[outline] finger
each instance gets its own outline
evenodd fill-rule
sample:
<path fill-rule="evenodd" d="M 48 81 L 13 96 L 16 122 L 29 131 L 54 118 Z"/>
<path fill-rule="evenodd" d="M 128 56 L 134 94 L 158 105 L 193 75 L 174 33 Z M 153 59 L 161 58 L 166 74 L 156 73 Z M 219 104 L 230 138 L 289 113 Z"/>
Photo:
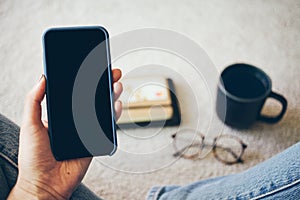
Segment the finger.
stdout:
<path fill-rule="evenodd" d="M 47 120 L 43 120 L 42 122 L 44 126 L 44 127 L 48 129 L 48 121 Z"/>
<path fill-rule="evenodd" d="M 121 115 L 122 111 L 122 102 L 118 100 L 115 102 L 115 110 L 116 122 L 118 120 Z"/>
<path fill-rule="evenodd" d="M 114 90 L 114 101 L 118 100 L 118 99 L 120 96 L 123 90 L 123 88 L 122 83 L 118 82 L 116 82 L 113 84 Z"/>
<path fill-rule="evenodd" d="M 114 69 L 112 70 L 113 78 L 113 82 L 117 82 L 122 76 L 122 73 L 120 69 Z"/>
<path fill-rule="evenodd" d="M 31 90 L 27 95 L 25 102 L 24 112 L 24 116 L 23 123 L 25 123 L 27 125 L 43 125 L 41 119 L 41 103 L 45 95 L 46 85 L 46 80 L 43 74 L 41 78 L 39 81 Z"/>

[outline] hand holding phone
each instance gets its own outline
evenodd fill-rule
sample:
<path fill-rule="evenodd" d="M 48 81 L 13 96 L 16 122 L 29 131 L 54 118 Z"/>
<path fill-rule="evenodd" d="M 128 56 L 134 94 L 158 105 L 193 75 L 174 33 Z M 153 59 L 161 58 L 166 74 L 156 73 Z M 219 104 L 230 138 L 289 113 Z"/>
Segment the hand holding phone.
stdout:
<path fill-rule="evenodd" d="M 41 120 L 41 103 L 44 97 L 46 89 L 46 80 L 44 76 L 42 76 L 39 81 L 28 94 L 26 99 L 20 135 L 18 169 L 19 172 L 17 181 L 14 187 L 10 193 L 8 199 L 22 199 L 20 198 L 33 199 L 37 198 L 44 199 L 69 199 L 71 195 L 84 176 L 87 170 L 91 160 L 91 158 L 83 158 L 60 161 L 56 161 L 51 151 L 48 132 L 48 123 Z M 122 89 L 122 85 L 119 83 L 114 83 L 115 98 L 121 95 Z M 113 82 L 117 82 L 121 77 L 121 71 L 117 69 L 113 69 Z M 121 112 L 121 104 L 116 101 L 115 105 L 117 119 Z"/>

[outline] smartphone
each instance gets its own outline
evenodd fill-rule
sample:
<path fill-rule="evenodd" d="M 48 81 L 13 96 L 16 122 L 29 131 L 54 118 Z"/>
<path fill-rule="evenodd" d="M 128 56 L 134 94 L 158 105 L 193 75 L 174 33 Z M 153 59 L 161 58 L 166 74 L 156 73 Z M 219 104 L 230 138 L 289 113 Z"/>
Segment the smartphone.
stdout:
<path fill-rule="evenodd" d="M 113 104 L 112 73 L 110 61 L 109 42 L 109 38 L 108 33 L 105 28 L 98 26 L 89 26 L 87 27 L 73 27 L 51 28 L 46 31 L 43 36 L 44 58 L 44 71 L 46 79 L 46 98 L 48 122 L 48 130 L 52 152 L 56 160 L 64 160 L 84 157 L 88 157 L 106 155 L 111 155 L 116 151 L 117 147 L 116 129 Z"/>

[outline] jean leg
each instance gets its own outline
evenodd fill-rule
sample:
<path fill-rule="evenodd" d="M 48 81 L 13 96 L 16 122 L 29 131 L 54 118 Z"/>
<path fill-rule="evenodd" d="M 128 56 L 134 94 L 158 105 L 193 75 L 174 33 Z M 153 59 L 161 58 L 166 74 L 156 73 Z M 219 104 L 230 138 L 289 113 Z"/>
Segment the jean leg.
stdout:
<path fill-rule="evenodd" d="M 1 174 L 0 178 L 1 192 L 0 199 L 6 199 L 10 191 L 15 184 L 17 177 L 18 173 L 17 166 L 18 153 L 19 135 L 20 128 L 15 124 L 2 115 L 0 113 L 0 168 Z"/>
<path fill-rule="evenodd" d="M 283 152 L 264 162 L 241 173 L 237 174 L 209 179 L 201 181 L 185 186 L 174 186 L 154 187 L 149 193 L 148 199 L 158 199 L 162 200 L 171 199 L 216 199 L 298 199 L 300 196 L 300 158 L 299 154 L 300 150 L 300 143 L 297 143 Z"/>
<path fill-rule="evenodd" d="M 0 167 L 0 199 L 3 200 L 1 199 L 6 199 L 8 195 L 10 190 L 9 189 L 6 176 L 2 169 L 2 167 Z M 0 166 L 2 165 L 0 162 Z"/>
<path fill-rule="evenodd" d="M 20 130 L 19 126 L 14 123 L 2 115 L 0 113 L 0 156 L 7 160 L 10 164 L 17 168 L 18 158 L 19 135 Z"/>
<path fill-rule="evenodd" d="M 84 185 L 82 184 L 81 183 L 73 193 L 70 199 L 73 200 L 103 200 L 97 196 L 90 190 Z"/>
<path fill-rule="evenodd" d="M 9 162 L 5 159 L 0 156 L 0 200 L 5 199 L 6 199 L 10 191 L 14 185 L 16 181 L 18 173 L 17 168 L 15 167 Z"/>

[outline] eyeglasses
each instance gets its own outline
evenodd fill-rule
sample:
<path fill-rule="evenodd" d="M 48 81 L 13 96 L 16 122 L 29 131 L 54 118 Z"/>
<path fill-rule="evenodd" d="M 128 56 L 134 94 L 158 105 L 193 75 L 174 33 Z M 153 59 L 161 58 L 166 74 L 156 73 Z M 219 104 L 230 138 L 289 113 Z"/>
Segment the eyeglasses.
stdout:
<path fill-rule="evenodd" d="M 204 148 L 211 147 L 214 157 L 219 161 L 225 164 L 230 165 L 237 163 L 243 163 L 242 157 L 247 146 L 242 140 L 235 136 L 231 135 L 221 135 L 213 139 L 213 143 L 209 144 L 205 143 L 205 137 L 202 133 L 187 129 L 184 129 L 179 131 L 172 135 L 175 152 L 173 156 L 177 157 L 178 156 L 188 159 L 194 159 L 192 160 L 200 159 L 204 158 L 207 154 L 203 157 L 200 156 Z"/>

